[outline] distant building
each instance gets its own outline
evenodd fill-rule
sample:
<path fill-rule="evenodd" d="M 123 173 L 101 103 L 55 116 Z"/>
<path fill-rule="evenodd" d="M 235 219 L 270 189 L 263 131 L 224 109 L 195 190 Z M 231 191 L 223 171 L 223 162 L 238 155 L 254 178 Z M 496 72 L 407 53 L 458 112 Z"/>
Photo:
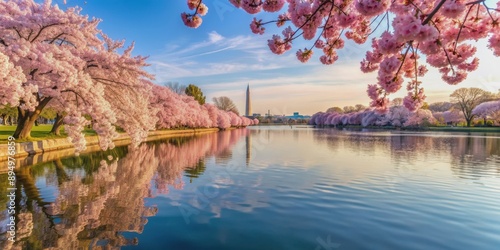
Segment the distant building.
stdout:
<path fill-rule="evenodd" d="M 301 120 L 310 119 L 311 117 L 312 116 L 304 115 L 300 115 L 299 112 L 294 112 L 292 116 L 286 116 L 287 119 L 292 120 Z"/>

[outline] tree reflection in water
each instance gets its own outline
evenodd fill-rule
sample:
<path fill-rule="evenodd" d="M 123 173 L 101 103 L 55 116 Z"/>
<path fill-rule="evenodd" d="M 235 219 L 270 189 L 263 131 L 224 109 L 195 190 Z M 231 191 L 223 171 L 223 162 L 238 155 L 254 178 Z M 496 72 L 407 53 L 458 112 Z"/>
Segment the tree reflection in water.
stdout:
<path fill-rule="evenodd" d="M 0 249 L 115 249 L 121 246 L 138 244 L 137 238 L 126 238 L 120 233 L 125 232 L 142 233 L 148 217 L 156 215 L 158 209 L 154 206 L 145 206 L 145 199 L 160 194 L 169 193 L 169 186 L 180 190 L 184 184 L 182 180 L 183 173 L 192 180 L 202 175 L 205 169 L 204 161 L 206 157 L 213 156 L 220 161 L 230 158 L 232 146 L 249 132 L 245 128 L 191 137 L 182 137 L 145 143 L 132 150 L 122 147 L 106 152 L 99 152 L 21 168 L 18 172 L 16 207 L 17 238 L 15 243 L 6 240 L 6 229 L 2 228 Z M 51 194 L 41 194 L 37 186 L 44 183 L 55 191 Z M 7 220 L 7 209 L 0 212 L 1 221 Z M 6 204 L 7 200 L 2 199 L 2 204 Z M 1 180 L 8 179 L 3 175 Z"/>
<path fill-rule="evenodd" d="M 400 174 L 411 174 L 419 171 L 411 168 L 410 163 L 418 161 L 425 161 L 428 165 L 439 164 L 443 161 L 443 157 L 452 157 L 450 166 L 453 173 L 458 177 L 464 179 L 472 179 L 477 180 L 483 176 L 500 175 L 500 142 L 498 133 L 437 133 L 389 131 L 376 130 L 367 132 L 361 131 L 354 131 L 334 129 L 314 130 L 315 142 L 324 143 L 333 151 L 338 151 L 345 148 L 368 155 L 375 156 L 380 152 L 383 154 L 391 154 L 391 167 L 405 169 L 397 171 L 408 171 Z"/>

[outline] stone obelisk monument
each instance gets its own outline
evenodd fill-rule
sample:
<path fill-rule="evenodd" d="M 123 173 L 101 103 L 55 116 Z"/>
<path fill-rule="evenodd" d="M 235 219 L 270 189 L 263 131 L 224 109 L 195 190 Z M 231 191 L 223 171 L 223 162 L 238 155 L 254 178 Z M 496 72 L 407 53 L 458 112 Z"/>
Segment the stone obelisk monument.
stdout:
<path fill-rule="evenodd" d="M 247 85 L 246 96 L 246 103 L 245 116 L 249 117 L 252 116 L 251 105 L 250 94 L 249 85 Z"/>

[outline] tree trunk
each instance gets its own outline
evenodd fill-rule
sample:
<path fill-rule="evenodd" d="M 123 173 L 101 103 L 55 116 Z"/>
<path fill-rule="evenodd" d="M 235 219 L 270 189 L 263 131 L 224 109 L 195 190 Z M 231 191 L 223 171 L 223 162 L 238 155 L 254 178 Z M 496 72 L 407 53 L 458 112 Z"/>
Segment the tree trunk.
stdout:
<path fill-rule="evenodd" d="M 55 121 L 51 130 L 50 133 L 58 136 L 60 135 L 60 131 L 61 127 L 63 124 L 63 115 L 60 115 L 58 112 L 56 115 Z"/>
<path fill-rule="evenodd" d="M 30 137 L 31 131 L 34 124 L 39 115 L 40 114 L 35 111 L 36 112 L 26 111 L 19 111 L 18 125 L 17 126 L 13 136 L 17 139 L 26 139 Z"/>
<path fill-rule="evenodd" d="M 6 115 L 4 114 L 1 115 L 2 119 L 2 125 L 7 125 L 6 120 Z"/>
<path fill-rule="evenodd" d="M 470 127 L 472 119 L 468 119 L 466 121 L 467 123 L 467 127 Z"/>
<path fill-rule="evenodd" d="M 56 168 L 56 173 L 59 186 L 70 179 L 68 175 L 65 171 L 64 166 L 61 160 L 62 159 L 59 159 L 54 161 L 54 164 Z"/>
<path fill-rule="evenodd" d="M 18 123 L 15 131 L 13 137 L 17 139 L 26 139 L 30 138 L 31 131 L 33 126 L 40 115 L 41 112 L 51 99 L 52 98 L 44 98 L 35 109 L 34 111 L 30 111 L 24 110 L 19 107 L 18 108 Z"/>

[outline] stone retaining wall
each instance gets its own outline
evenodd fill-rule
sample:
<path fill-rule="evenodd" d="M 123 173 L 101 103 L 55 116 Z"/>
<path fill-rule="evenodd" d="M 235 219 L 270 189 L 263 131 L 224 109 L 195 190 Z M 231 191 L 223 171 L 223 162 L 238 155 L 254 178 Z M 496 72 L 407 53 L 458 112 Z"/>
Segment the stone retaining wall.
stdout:
<path fill-rule="evenodd" d="M 73 145 L 68 138 L 59 138 L 57 139 L 51 139 L 29 142 L 16 143 L 16 153 L 15 157 L 16 161 L 16 168 L 26 166 L 57 159 L 63 157 L 74 155 L 75 151 Z M 146 141 L 151 141 L 165 138 L 181 136 L 189 136 L 197 134 L 212 133 L 220 130 L 216 128 L 209 128 L 205 129 L 196 129 L 176 130 L 150 131 Z M 7 144 L 0 144 L 0 173 L 7 173 L 8 146 Z M 97 136 L 86 137 L 87 145 L 87 149 L 81 153 L 84 153 L 92 152 L 100 150 Z M 121 135 L 114 140 L 116 146 L 121 146 L 129 144 L 131 143 L 129 136 L 125 134 L 119 134 Z"/>

